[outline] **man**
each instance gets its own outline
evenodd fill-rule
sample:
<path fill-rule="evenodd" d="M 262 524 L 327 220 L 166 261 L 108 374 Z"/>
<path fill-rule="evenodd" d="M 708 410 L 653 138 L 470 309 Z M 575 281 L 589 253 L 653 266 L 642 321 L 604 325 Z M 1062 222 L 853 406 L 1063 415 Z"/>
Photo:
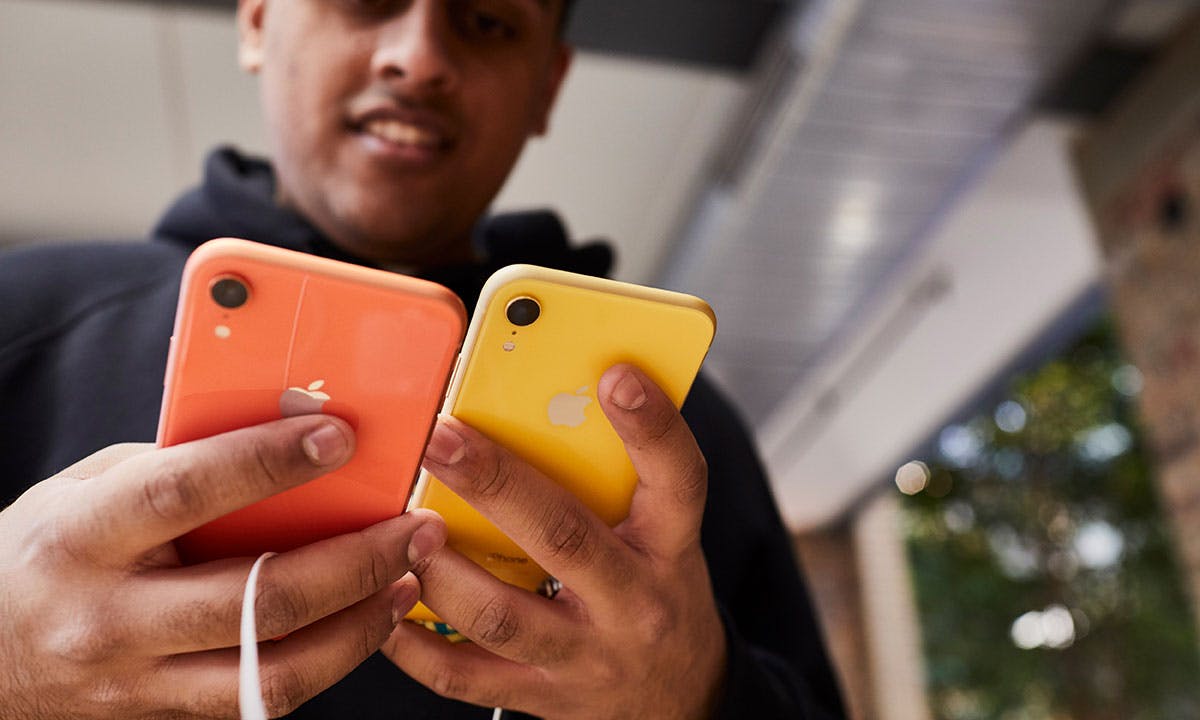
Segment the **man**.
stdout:
<path fill-rule="evenodd" d="M 6 495 L 19 498 L 0 515 L 0 715 L 6 718 L 235 716 L 238 621 L 249 559 L 180 567 L 171 540 L 206 521 L 335 469 L 353 453 L 354 434 L 346 423 L 324 415 L 292 418 L 168 449 L 114 443 L 152 438 L 179 271 L 188 251 L 212 236 L 231 235 L 424 275 L 455 287 L 469 304 L 490 269 L 518 260 L 599 273 L 608 266 L 604 251 L 570 249 L 545 217 L 514 231 L 500 220 L 483 227 L 481 250 L 471 236 L 529 136 L 543 132 L 571 56 L 560 38 L 563 0 L 241 0 L 238 11 L 241 65 L 259 76 L 275 169 L 225 150 L 210 157 L 203 186 L 182 198 L 159 223 L 151 243 L 26 250 L 0 259 L 0 346 Z M 599 379 L 599 402 L 630 453 L 641 479 L 629 519 L 614 531 L 525 464 L 452 418 L 438 422 L 425 464 L 563 580 L 566 589 L 551 600 L 507 587 L 447 548 L 440 518 L 420 511 L 275 557 L 264 564 L 256 606 L 260 639 L 261 661 L 263 695 L 269 712 L 304 717 L 483 718 L 492 706 L 552 718 L 837 717 L 841 712 L 837 691 L 778 517 L 743 432 L 707 383 L 698 382 L 682 417 L 638 369 L 621 365 Z M 419 596 L 473 642 L 454 645 L 401 619 Z"/>

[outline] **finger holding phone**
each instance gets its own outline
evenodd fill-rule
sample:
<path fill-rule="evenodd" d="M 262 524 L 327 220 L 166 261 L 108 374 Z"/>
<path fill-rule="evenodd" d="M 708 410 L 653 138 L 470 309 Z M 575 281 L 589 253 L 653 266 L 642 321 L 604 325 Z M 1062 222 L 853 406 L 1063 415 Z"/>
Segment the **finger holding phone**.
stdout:
<path fill-rule="evenodd" d="M 335 418 L 304 415 L 163 449 L 141 444 L 109 447 L 31 488 L 0 514 L 0 637 L 6 659 L 0 672 L 0 714 L 7 718 L 46 717 L 129 717 L 168 712 L 220 716 L 237 716 L 238 629 L 242 590 L 253 558 L 238 558 L 182 567 L 172 540 L 216 518 L 344 466 L 354 453 L 356 437 L 348 424 Z M 259 638 L 288 637 L 263 646 L 260 658 L 265 702 L 271 714 L 283 714 L 342 677 L 374 651 L 417 599 L 420 587 L 408 568 L 443 543 L 444 527 L 435 515 L 417 512 L 278 555 L 264 565 L 256 607 Z"/>
<path fill-rule="evenodd" d="M 481 705 L 505 707 L 549 718 L 608 717 L 703 718 L 711 712 L 718 698 L 725 668 L 725 640 L 699 539 L 707 482 L 706 464 L 682 416 L 665 394 L 638 369 L 623 364 L 605 373 L 598 386 L 599 404 L 623 442 L 640 477 L 628 519 L 612 529 L 561 486 L 457 420 L 442 419 L 426 454 L 426 467 L 507 533 L 543 567 L 562 581 L 564 589 L 551 600 L 503 583 L 447 547 L 416 566 L 425 602 L 474 643 L 452 645 L 415 624 L 401 625 L 382 648 L 397 665 L 438 693 Z"/>

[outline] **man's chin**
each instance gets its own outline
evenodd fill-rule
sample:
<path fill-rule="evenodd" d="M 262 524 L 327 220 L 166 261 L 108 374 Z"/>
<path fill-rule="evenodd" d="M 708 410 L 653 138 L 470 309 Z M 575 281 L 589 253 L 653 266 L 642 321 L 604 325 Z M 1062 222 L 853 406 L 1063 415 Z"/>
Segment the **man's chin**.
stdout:
<path fill-rule="evenodd" d="M 474 209 L 473 203 L 453 202 L 454 194 L 437 183 L 408 183 L 401 186 L 367 175 L 325 184 L 309 203 L 311 212 L 303 213 L 313 220 L 338 247 L 351 254 L 379 264 L 404 265 L 419 267 L 461 262 L 471 257 L 471 234 L 474 224 L 484 208 Z"/>
<path fill-rule="evenodd" d="M 472 255 L 469 231 L 465 231 L 456 237 L 450 237 L 431 231 L 390 232 L 382 229 L 357 230 L 353 232 L 339 233 L 330 239 L 342 250 L 353 255 L 380 265 L 418 269 L 423 267 L 438 266 L 469 261 Z M 385 228 L 399 227 L 414 228 L 410 221 L 383 224 Z"/>

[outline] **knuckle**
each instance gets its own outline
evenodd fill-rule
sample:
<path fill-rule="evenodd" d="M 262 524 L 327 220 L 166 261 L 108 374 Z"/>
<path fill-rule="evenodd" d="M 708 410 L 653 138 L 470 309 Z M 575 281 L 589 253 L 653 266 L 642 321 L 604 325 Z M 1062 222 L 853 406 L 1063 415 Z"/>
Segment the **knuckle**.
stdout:
<path fill-rule="evenodd" d="M 70 522 L 60 514 L 50 514 L 34 518 L 33 525 L 19 547 L 18 564 L 31 571 L 54 565 L 76 558 L 77 554 Z"/>
<path fill-rule="evenodd" d="M 513 463 L 507 461 L 503 455 L 493 451 L 491 459 L 485 463 L 487 470 L 473 475 L 471 487 L 478 497 L 484 498 L 501 499 L 509 494 L 517 481 L 518 473 Z"/>
<path fill-rule="evenodd" d="M 628 662 L 622 656 L 622 651 L 618 649 L 608 649 L 606 650 L 589 652 L 583 660 L 580 672 L 586 675 L 592 687 L 602 687 L 615 688 L 626 687 L 646 681 L 646 676 L 636 677 L 632 676 L 633 670 L 627 670 Z M 619 717 L 617 714 L 610 717 Z"/>
<path fill-rule="evenodd" d="M 269 716 L 276 717 L 290 713 L 299 707 L 309 696 L 306 684 L 302 675 L 290 663 L 281 662 L 263 668 L 260 682 L 263 702 Z"/>
<path fill-rule="evenodd" d="M 30 522 L 26 530 L 21 533 L 21 542 L 14 544 L 17 550 L 14 561 L 29 572 L 57 574 L 63 572 L 61 565 L 83 562 L 90 563 L 105 559 L 106 548 L 100 547 L 95 541 L 95 535 L 105 530 L 116 522 L 111 513 L 102 511 L 95 505 L 82 507 L 63 482 L 48 480 L 35 485 L 16 502 L 20 503 L 30 498 L 34 499 L 34 507 L 25 509 Z"/>
<path fill-rule="evenodd" d="M 555 559 L 580 564 L 586 564 L 596 552 L 592 541 L 592 525 L 579 507 L 558 508 L 542 525 L 542 544 Z"/>
<path fill-rule="evenodd" d="M 697 449 L 685 463 L 680 474 L 680 480 L 675 489 L 678 500 L 683 504 L 689 505 L 703 502 L 707 495 L 708 469 L 707 461 L 703 454 Z"/>
<path fill-rule="evenodd" d="M 426 577 L 431 568 L 435 568 L 441 551 L 438 551 L 421 559 L 417 562 L 411 565 L 410 570 L 414 576 L 420 579 Z"/>
<path fill-rule="evenodd" d="M 387 587 L 392 580 L 391 564 L 383 552 L 374 549 L 367 558 L 360 576 L 362 584 L 362 596 L 372 595 Z"/>
<path fill-rule="evenodd" d="M 470 634 L 479 639 L 480 643 L 496 649 L 512 643 L 519 634 L 521 629 L 521 623 L 515 610 L 507 603 L 497 598 L 492 598 L 477 612 L 470 625 Z"/>
<path fill-rule="evenodd" d="M 140 673 L 130 712 L 116 713 L 101 716 L 115 718 L 144 718 L 156 720 L 194 719 L 201 718 L 213 720 L 230 718 L 235 720 L 240 717 L 237 680 L 235 676 L 232 683 L 226 682 L 205 692 L 184 693 L 174 698 L 163 698 L 162 678 L 174 675 L 181 671 L 180 665 L 186 661 L 184 655 L 174 655 L 161 658 Z M 159 708 L 155 710 L 147 710 L 147 706 Z"/>
<path fill-rule="evenodd" d="M 381 647 L 394 628 L 394 624 L 390 622 L 383 624 L 377 623 L 365 623 L 360 626 L 354 638 L 352 646 L 355 656 L 359 661 L 367 659 Z M 387 616 L 387 620 L 391 620 L 390 611 Z"/>
<path fill-rule="evenodd" d="M 259 639 L 263 640 L 275 638 L 290 632 L 304 625 L 308 615 L 308 607 L 303 596 L 298 590 L 290 589 L 278 583 L 262 578 L 260 582 L 255 599 L 255 612 Z"/>
<path fill-rule="evenodd" d="M 662 441 L 673 433 L 682 419 L 678 411 L 670 405 L 664 405 L 655 412 L 647 414 L 644 427 L 644 444 L 653 445 Z"/>
<path fill-rule="evenodd" d="M 447 699 L 462 700 L 467 699 L 470 693 L 471 683 L 467 676 L 457 667 L 448 663 L 441 663 L 433 670 L 429 683 L 429 688 L 436 694 Z"/>
<path fill-rule="evenodd" d="M 645 605 L 633 623 L 633 629 L 637 640 L 645 646 L 654 646 L 662 642 L 663 638 L 671 635 L 678 626 L 678 616 L 671 608 L 660 602 L 654 601 Z"/>
<path fill-rule="evenodd" d="M 202 492 L 193 474 L 178 462 L 172 462 L 153 476 L 142 486 L 144 504 L 151 515 L 166 522 L 177 522 L 190 516 L 193 510 L 202 504 Z"/>
<path fill-rule="evenodd" d="M 391 570 L 392 564 L 384 552 L 374 547 L 368 547 L 360 558 L 358 567 L 359 597 L 366 597 L 375 593 L 387 586 L 393 580 Z"/>
<path fill-rule="evenodd" d="M 122 654 L 125 644 L 119 633 L 92 613 L 84 611 L 75 614 L 57 625 L 57 629 L 47 638 L 52 653 L 73 665 L 80 666 L 102 666 Z"/>
<path fill-rule="evenodd" d="M 262 437 L 256 436 L 253 441 L 251 447 L 254 465 L 259 473 L 267 482 L 270 487 L 280 487 L 285 486 L 286 474 L 283 470 L 283 463 L 278 449 Z"/>

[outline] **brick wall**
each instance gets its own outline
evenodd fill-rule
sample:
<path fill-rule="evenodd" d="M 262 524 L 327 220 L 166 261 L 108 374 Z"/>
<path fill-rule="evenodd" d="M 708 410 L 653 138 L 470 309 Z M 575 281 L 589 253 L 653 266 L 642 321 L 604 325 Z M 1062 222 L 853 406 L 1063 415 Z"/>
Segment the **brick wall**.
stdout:
<path fill-rule="evenodd" d="M 1180 35 L 1149 75 L 1119 101 L 1114 111 L 1083 137 L 1077 152 L 1079 177 L 1089 202 L 1105 256 L 1113 308 L 1127 354 L 1145 378 L 1138 406 L 1157 466 L 1157 478 L 1166 513 L 1172 524 L 1194 608 L 1200 608 L 1200 21 L 1199 17 Z"/>

